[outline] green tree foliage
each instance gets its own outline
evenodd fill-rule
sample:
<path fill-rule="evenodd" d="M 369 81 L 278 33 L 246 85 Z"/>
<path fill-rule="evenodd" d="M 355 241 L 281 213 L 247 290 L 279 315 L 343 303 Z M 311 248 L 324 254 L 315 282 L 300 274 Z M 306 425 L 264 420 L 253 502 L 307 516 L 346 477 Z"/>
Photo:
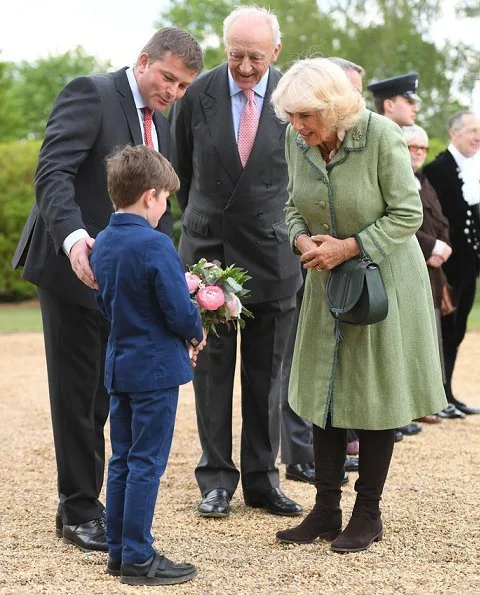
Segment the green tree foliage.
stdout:
<path fill-rule="evenodd" d="M 480 53 L 470 46 L 461 43 L 437 45 L 427 37 L 432 24 L 441 16 L 441 2 L 437 0 L 324 0 L 320 2 L 313 0 L 258 0 L 257 5 L 272 8 L 279 18 L 283 36 L 283 48 L 278 61 L 279 67 L 286 67 L 297 58 L 313 55 L 338 55 L 360 64 L 366 69 L 366 83 L 417 70 L 420 74 L 419 92 L 423 100 L 419 121 L 434 136 L 447 140 L 445 123 L 450 115 L 459 108 L 466 108 L 452 98 L 452 89 L 470 93 L 478 76 L 478 64 Z M 199 39 L 206 51 L 206 67 L 210 68 L 225 60 L 221 40 L 222 20 L 237 4 L 229 0 L 172 0 L 156 25 L 174 24 L 187 29 Z M 464 16 L 472 15 L 479 0 L 465 0 Z"/>
<path fill-rule="evenodd" d="M 104 72 L 110 68 L 109 63 L 98 62 L 95 57 L 88 55 L 81 46 L 61 54 L 39 59 L 34 62 L 22 61 L 16 64 L 0 63 L 7 72 L 8 88 L 4 94 L 0 85 L 0 106 L 2 97 L 6 95 L 10 106 L 14 105 L 14 110 L 8 110 L 15 115 L 14 139 L 39 139 L 43 137 L 46 122 L 50 113 L 54 99 L 64 85 L 76 76 L 90 74 L 94 72 Z M 5 134 L 0 126 L 0 140 L 8 140 L 12 138 L 12 133 Z"/>
<path fill-rule="evenodd" d="M 18 107 L 11 95 L 12 81 L 11 65 L 6 62 L 0 62 L 0 139 L 7 140 L 12 140 L 16 138 L 17 131 L 20 120 L 20 116 Z"/>
<path fill-rule="evenodd" d="M 21 142 L 20 141 L 0 144 L 0 263 L 0 301 L 11 301 L 33 297 L 36 293 L 35 287 L 21 279 L 21 271 L 15 271 L 11 268 L 10 263 L 24 225 L 34 201 L 33 179 L 40 146 L 40 142 L 34 141 Z"/>

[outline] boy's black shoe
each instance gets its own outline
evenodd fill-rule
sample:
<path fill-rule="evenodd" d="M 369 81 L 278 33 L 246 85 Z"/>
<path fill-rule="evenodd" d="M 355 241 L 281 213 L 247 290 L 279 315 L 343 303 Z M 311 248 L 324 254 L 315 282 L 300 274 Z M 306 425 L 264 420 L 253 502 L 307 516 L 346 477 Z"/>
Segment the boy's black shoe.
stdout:
<path fill-rule="evenodd" d="M 110 575 L 113 576 L 120 576 L 121 574 L 121 560 L 109 556 L 108 558 L 107 567 L 105 571 L 105 573 Z"/>
<path fill-rule="evenodd" d="M 125 584 L 134 585 L 143 585 L 150 586 L 175 584 L 185 582 L 195 577 L 197 573 L 195 566 L 187 563 L 175 563 L 159 553 L 154 553 L 156 554 L 143 563 L 139 564 L 121 564 L 121 582 Z"/>

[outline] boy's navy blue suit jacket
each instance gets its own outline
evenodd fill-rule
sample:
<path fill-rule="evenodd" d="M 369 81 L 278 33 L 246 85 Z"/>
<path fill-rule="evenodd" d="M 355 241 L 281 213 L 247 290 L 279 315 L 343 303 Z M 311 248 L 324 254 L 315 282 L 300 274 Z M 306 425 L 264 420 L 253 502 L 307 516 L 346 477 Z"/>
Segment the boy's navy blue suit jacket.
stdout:
<path fill-rule="evenodd" d="M 106 352 L 105 375 L 105 386 L 109 392 L 134 392 L 149 391 L 180 385 L 192 380 L 192 372 L 186 343 L 199 342 L 204 338 L 200 316 L 190 298 L 184 274 L 184 268 L 171 240 L 168 236 L 153 229 L 147 221 L 139 216 L 127 213 L 116 213 L 111 215 L 110 223 L 96 238 L 91 259 L 91 265 L 100 289 L 96 293 L 98 304 L 112 325 Z"/>

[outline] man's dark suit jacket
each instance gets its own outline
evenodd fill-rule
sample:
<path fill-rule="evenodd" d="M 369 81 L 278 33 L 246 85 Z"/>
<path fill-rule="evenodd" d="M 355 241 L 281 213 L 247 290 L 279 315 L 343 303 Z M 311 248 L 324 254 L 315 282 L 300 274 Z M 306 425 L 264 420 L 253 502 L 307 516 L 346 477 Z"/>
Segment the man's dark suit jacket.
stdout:
<path fill-rule="evenodd" d="M 61 91 L 54 104 L 41 150 L 35 181 L 36 189 L 36 200 L 23 231 L 12 262 L 13 267 L 24 265 L 23 275 L 25 279 L 70 301 L 91 308 L 97 308 L 94 293 L 77 278 L 62 248 L 63 241 L 74 230 L 84 228 L 94 238 L 109 222 L 112 206 L 108 195 L 104 160 L 106 156 L 127 144 L 142 144 L 143 140 L 137 111 L 126 74 L 126 67 L 114 73 L 80 77 L 73 80 Z M 168 158 L 170 140 L 167 120 L 157 112 L 154 116 L 160 152 Z M 170 210 L 162 218 L 159 229 L 171 235 L 172 224 Z"/>
<path fill-rule="evenodd" d="M 452 154 L 448 150 L 439 154 L 435 159 L 424 168 L 423 172 L 436 191 L 443 213 L 449 222 L 452 253 L 450 257 L 443 266 L 445 272 L 450 283 L 455 284 L 457 280 L 461 280 L 466 275 L 478 275 L 480 262 L 479 258 L 480 254 L 474 250 L 475 238 L 480 239 L 480 223 L 478 213 L 478 206 L 470 207 L 463 197 L 462 188 L 463 182 L 458 176 L 458 167 Z M 468 228 L 468 233 L 464 232 Z"/>
<path fill-rule="evenodd" d="M 172 126 L 172 161 L 182 184 L 176 196 L 183 212 L 179 253 L 184 262 L 191 264 L 204 257 L 210 260 L 217 259 L 224 265 L 235 264 L 246 269 L 253 279 L 245 285 L 252 291 L 247 301 L 253 303 L 267 302 L 294 295 L 302 283 L 298 257 L 293 254 L 289 244 L 283 209 L 287 200 L 288 174 L 284 151 L 285 126 L 276 117 L 270 102 L 271 95 L 281 75 L 276 69 L 271 67 L 255 142 L 245 168 L 241 164 L 234 132 L 228 82 L 227 65 L 223 64 L 204 74 L 194 81 L 181 101 L 175 104 L 170 118 Z"/>

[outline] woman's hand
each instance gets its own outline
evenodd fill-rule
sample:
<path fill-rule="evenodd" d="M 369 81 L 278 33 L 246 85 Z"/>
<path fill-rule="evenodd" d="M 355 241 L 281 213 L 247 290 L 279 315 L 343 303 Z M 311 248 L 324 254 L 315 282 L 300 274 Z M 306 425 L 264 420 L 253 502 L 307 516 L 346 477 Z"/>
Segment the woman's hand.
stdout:
<path fill-rule="evenodd" d="M 445 260 L 439 255 L 432 255 L 426 262 L 427 265 L 434 268 L 440 268 Z"/>
<path fill-rule="evenodd" d="M 302 254 L 301 258 L 304 268 L 315 268 L 318 270 L 330 270 L 349 259 L 354 257 L 360 255 L 360 248 L 355 238 L 351 237 L 344 240 L 341 240 L 328 235 L 315 235 L 309 238 L 314 245 L 304 252 L 300 250 Z"/>

